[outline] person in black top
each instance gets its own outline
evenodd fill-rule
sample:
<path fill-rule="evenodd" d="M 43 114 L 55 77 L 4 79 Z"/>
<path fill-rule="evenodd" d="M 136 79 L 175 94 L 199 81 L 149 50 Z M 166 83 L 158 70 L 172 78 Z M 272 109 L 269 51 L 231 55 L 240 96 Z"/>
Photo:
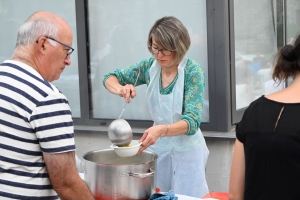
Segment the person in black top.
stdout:
<path fill-rule="evenodd" d="M 236 140 L 230 178 L 229 196 L 229 200 L 266 200 L 270 199 L 275 200 L 289 200 L 300 199 L 300 34 L 293 44 L 287 44 L 276 54 L 276 63 L 272 77 L 277 83 L 284 81 L 291 77 L 294 79 L 292 84 L 283 90 L 259 98 L 251 103 L 245 112 L 243 117 L 236 127 Z"/>

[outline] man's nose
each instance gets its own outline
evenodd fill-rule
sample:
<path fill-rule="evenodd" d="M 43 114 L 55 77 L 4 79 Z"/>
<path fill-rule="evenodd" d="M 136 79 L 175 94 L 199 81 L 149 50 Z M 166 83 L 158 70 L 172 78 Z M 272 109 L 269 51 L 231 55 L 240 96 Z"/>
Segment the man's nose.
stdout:
<path fill-rule="evenodd" d="M 65 58 L 65 61 L 66 65 L 69 65 L 67 66 L 71 65 L 71 58 L 72 57 L 68 56 Z"/>

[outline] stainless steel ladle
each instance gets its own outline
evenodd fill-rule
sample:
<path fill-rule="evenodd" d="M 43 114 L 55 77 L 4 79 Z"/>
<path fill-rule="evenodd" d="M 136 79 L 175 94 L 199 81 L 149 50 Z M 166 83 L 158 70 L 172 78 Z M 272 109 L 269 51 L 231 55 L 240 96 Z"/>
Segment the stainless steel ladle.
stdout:
<path fill-rule="evenodd" d="M 126 120 L 122 119 L 121 118 L 122 115 L 128 103 L 129 102 L 126 102 L 120 115 L 119 114 L 119 118 L 111 122 L 111 123 L 108 128 L 108 136 L 111 142 L 116 145 L 119 146 L 125 146 L 130 144 L 132 140 L 133 134 L 132 135 L 132 130 L 129 124 Z M 135 88 L 140 73 L 139 69 L 135 69 L 136 73 L 138 70 L 138 74 L 134 85 Z"/>

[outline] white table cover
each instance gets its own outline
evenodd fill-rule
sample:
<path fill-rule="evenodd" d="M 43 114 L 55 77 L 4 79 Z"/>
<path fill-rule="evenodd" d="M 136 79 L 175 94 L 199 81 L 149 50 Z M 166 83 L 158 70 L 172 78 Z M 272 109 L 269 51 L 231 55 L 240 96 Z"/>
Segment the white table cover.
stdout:
<path fill-rule="evenodd" d="M 204 199 L 192 197 L 184 195 L 175 194 L 176 197 L 177 195 L 178 199 L 179 200 L 218 200 L 214 198 L 204 198 Z"/>

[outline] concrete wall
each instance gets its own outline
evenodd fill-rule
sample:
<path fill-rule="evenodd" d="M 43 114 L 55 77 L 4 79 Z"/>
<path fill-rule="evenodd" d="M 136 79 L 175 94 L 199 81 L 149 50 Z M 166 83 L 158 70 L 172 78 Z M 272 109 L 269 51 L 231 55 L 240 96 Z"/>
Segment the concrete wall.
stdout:
<path fill-rule="evenodd" d="M 210 152 L 206 168 L 206 176 L 208 185 L 210 191 L 228 191 L 229 185 L 229 181 L 230 171 L 233 153 L 233 149 L 234 141 L 219 140 L 213 139 L 206 139 L 207 146 Z M 101 149 L 107 149 L 112 144 L 109 140 L 107 135 L 99 133 L 75 133 L 76 151 L 76 155 L 81 159 L 84 154 L 89 151 Z M 134 136 L 134 140 L 135 139 L 139 140 L 140 136 Z"/>

